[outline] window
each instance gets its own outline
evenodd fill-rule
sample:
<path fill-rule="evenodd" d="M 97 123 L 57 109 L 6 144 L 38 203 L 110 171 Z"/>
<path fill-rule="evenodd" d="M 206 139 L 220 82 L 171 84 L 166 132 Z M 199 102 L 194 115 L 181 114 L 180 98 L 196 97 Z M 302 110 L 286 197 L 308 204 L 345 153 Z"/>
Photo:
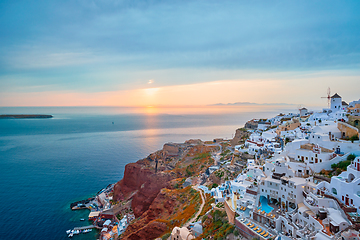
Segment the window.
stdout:
<path fill-rule="evenodd" d="M 351 204 L 353 204 L 353 199 L 351 199 Z"/>

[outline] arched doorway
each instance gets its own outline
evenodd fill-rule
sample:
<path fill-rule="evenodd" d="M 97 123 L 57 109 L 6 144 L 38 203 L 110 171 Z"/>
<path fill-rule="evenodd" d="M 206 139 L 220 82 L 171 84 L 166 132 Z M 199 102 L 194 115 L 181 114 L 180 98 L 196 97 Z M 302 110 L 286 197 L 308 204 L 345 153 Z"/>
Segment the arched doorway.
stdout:
<path fill-rule="evenodd" d="M 348 182 L 352 182 L 355 178 L 355 177 L 351 172 L 348 176 Z"/>

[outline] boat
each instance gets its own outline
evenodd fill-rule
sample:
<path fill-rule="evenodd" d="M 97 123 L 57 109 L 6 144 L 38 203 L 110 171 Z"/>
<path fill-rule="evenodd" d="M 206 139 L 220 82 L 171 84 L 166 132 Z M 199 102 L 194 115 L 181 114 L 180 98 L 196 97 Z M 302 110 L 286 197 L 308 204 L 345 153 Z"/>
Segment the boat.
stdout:
<path fill-rule="evenodd" d="M 86 229 L 81 233 L 85 233 L 84 234 L 92 231 L 92 229 Z"/>
<path fill-rule="evenodd" d="M 71 230 L 67 230 L 66 233 L 66 234 L 70 234 L 71 232 Z"/>
<path fill-rule="evenodd" d="M 73 236 L 73 233 L 72 232 L 67 236 L 70 238 L 74 237 Z"/>
<path fill-rule="evenodd" d="M 85 219 L 83 218 L 81 218 L 80 221 L 85 221 Z"/>

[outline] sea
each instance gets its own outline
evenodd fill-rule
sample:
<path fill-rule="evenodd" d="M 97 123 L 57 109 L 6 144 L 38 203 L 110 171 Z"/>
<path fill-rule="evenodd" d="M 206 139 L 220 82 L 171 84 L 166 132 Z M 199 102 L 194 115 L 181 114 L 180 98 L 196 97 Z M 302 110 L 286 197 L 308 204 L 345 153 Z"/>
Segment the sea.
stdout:
<path fill-rule="evenodd" d="M 245 122 L 251 119 L 272 117 L 280 113 L 295 112 L 295 108 L 287 105 L 283 106 L 260 106 L 164 108 L 147 107 L 142 108 L 106 107 L 0 107 L 0 114 L 51 114 L 54 118 L 46 119 L 0 119 L 0 223 L 0 239 L 68 239 L 65 231 L 79 226 L 90 225 L 88 221 L 80 221 L 81 217 L 87 219 L 90 210 L 71 211 L 70 203 L 90 197 L 106 186 L 122 179 L 125 165 L 146 157 L 151 153 L 162 148 L 163 144 L 169 142 L 183 142 L 190 139 L 212 140 L 216 138 L 232 139 L 236 129 L 243 126 Z M 96 239 L 98 231 L 77 235 L 72 239 Z"/>

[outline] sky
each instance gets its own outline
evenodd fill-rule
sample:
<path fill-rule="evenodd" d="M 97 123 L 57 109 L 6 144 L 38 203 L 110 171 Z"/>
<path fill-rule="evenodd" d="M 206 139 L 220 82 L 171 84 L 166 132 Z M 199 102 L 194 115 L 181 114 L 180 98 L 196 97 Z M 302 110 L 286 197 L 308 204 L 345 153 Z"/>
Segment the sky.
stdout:
<path fill-rule="evenodd" d="M 359 100 L 360 93 L 360 1 L 309 1 L 204 1 L 139 1 L 105 0 L 13 1 L 2 0 L 0 6 L 0 106 L 184 106 L 239 102 L 300 104 L 304 106 L 326 106 L 327 87 L 331 87 L 331 94 L 337 92 L 346 101 Z"/>

